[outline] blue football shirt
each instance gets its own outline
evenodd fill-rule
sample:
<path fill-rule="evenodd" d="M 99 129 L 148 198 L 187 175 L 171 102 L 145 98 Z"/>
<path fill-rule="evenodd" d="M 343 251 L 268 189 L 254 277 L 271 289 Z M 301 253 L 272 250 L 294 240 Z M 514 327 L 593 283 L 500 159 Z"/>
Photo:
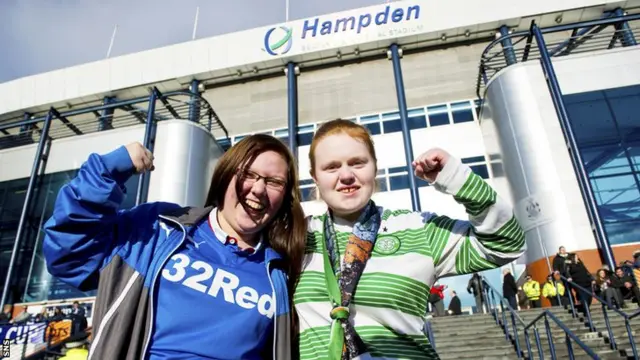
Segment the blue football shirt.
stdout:
<path fill-rule="evenodd" d="M 183 245 L 166 263 L 156 285 L 156 300 L 154 329 L 149 349 L 149 360 L 172 359 L 261 359 L 261 351 L 271 352 L 271 348 L 265 349 L 270 344 L 273 333 L 275 305 L 271 283 L 268 277 L 264 254 L 263 244 L 258 245 L 255 249 L 241 250 L 237 247 L 233 238 L 229 238 L 219 227 L 214 209 L 211 216 L 200 223 Z"/>

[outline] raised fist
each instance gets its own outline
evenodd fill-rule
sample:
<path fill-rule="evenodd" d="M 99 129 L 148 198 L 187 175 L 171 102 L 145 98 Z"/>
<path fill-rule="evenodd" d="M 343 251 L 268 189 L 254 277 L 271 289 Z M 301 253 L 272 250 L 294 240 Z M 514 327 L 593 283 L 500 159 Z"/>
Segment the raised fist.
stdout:
<path fill-rule="evenodd" d="M 154 158 L 153 154 L 140 143 L 139 142 L 135 142 L 127 145 L 125 147 L 132 161 L 135 168 L 137 174 L 139 174 L 148 171 L 153 171 L 154 167 L 153 162 Z"/>
<path fill-rule="evenodd" d="M 413 166 L 415 176 L 430 182 L 434 182 L 439 172 L 443 169 L 450 157 L 450 154 L 443 150 L 438 148 L 429 150 L 417 157 L 412 163 L 412 168 Z"/>

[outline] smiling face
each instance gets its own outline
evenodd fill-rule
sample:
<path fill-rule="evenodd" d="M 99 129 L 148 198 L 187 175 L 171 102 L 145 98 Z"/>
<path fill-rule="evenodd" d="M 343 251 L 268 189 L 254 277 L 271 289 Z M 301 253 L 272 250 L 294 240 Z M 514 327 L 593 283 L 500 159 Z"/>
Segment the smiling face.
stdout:
<path fill-rule="evenodd" d="M 219 220 L 221 226 L 226 232 L 229 227 L 239 236 L 247 240 L 257 235 L 278 213 L 282 205 L 287 185 L 288 166 L 286 161 L 279 153 L 272 151 L 267 151 L 258 155 L 249 166 L 239 169 L 227 187 L 224 198 L 224 206 L 221 210 Z"/>
<path fill-rule="evenodd" d="M 370 199 L 375 188 L 376 164 L 374 159 L 365 143 L 344 133 L 337 133 L 321 138 L 314 148 L 315 165 L 312 174 L 318 188 L 321 197 L 335 214 L 346 219 L 355 220 Z"/>

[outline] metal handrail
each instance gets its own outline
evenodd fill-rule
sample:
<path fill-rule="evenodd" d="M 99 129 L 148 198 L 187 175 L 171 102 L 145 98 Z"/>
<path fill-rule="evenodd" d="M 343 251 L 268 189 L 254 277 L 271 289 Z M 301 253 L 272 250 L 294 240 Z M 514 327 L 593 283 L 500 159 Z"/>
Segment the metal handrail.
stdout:
<path fill-rule="evenodd" d="M 607 309 L 609 304 L 603 299 L 592 291 L 590 291 L 572 281 L 569 281 L 565 276 L 561 275 L 561 279 L 569 285 L 567 290 L 571 307 L 572 315 L 577 318 L 577 313 L 574 304 L 572 293 L 569 287 L 574 288 L 580 296 L 581 301 L 587 320 L 587 325 L 591 331 L 596 331 L 596 328 L 593 322 L 590 309 L 585 302 L 587 296 L 592 297 L 599 301 L 602 305 L 601 309 L 605 320 L 605 324 L 609 338 L 610 346 L 612 350 L 619 350 L 615 338 L 610 322 L 608 314 L 608 310 L 620 316 L 624 319 L 628 338 L 634 358 L 638 360 L 638 351 L 635 342 L 635 338 L 630 323 L 631 320 L 640 315 L 640 309 L 630 315 L 618 309 L 614 308 Z"/>
<path fill-rule="evenodd" d="M 518 335 L 518 325 L 520 325 L 524 333 L 528 358 L 532 360 L 532 349 L 529 334 L 529 329 L 533 327 L 538 353 L 542 360 L 543 352 L 538 329 L 536 325 L 537 321 L 541 318 L 545 317 L 545 329 L 550 348 L 552 359 L 556 358 L 551 331 L 547 317 L 551 318 L 565 333 L 568 351 L 570 359 L 574 359 L 573 350 L 571 343 L 572 339 L 588 354 L 596 358 L 594 351 L 583 342 L 560 320 L 548 310 L 542 312 L 527 324 L 511 306 L 505 298 L 482 276 L 483 286 L 483 292 L 489 312 L 495 317 L 496 323 L 502 327 L 507 338 L 512 337 L 519 358 L 523 357 Z M 498 319 L 497 307 L 492 309 L 491 302 L 495 302 L 496 294 L 500 302 L 501 315 L 502 319 Z M 511 318 L 513 335 L 511 335 L 506 319 L 505 309 L 506 304 L 506 311 L 510 312 Z"/>
<path fill-rule="evenodd" d="M 518 334 L 518 326 L 517 321 L 523 328 L 526 324 L 514 308 L 513 309 L 506 299 L 489 283 L 485 277 L 481 277 L 482 283 L 482 292 L 483 298 L 489 312 L 494 318 L 497 325 L 501 326 L 505 334 L 506 340 L 512 340 L 515 346 L 518 358 L 521 359 L 523 356 Z M 511 321 L 511 327 L 513 334 L 510 334 L 510 330 L 507 321 L 505 311 L 505 304 L 506 306 L 506 310 L 510 313 Z M 530 360 L 532 352 L 529 342 L 527 342 L 527 350 Z M 500 306 L 501 318 L 499 320 L 497 306 Z M 496 303 L 496 295 L 499 300 L 497 304 Z M 496 305 L 494 309 L 492 305 Z"/>
<path fill-rule="evenodd" d="M 549 346 L 550 353 L 552 360 L 557 358 L 549 321 L 549 317 L 559 327 L 565 332 L 565 338 L 567 346 L 569 359 L 575 359 L 573 348 L 571 344 L 572 339 L 576 343 L 590 356 L 595 359 L 598 358 L 597 354 L 588 346 L 582 341 L 561 321 L 551 312 L 549 310 L 545 310 L 524 327 L 525 338 L 529 347 L 529 328 L 533 327 L 534 337 L 535 335 L 536 345 L 540 359 L 543 359 L 543 351 L 539 333 L 536 323 L 541 319 L 544 318 L 544 322 L 546 335 Z M 529 357 L 531 360 L 531 353 Z"/>
<path fill-rule="evenodd" d="M 491 51 L 497 46 L 509 41 L 513 42 L 512 47 L 526 39 L 526 44 L 520 61 L 524 62 L 528 60 L 532 46 L 533 35 L 531 29 L 503 35 L 497 38 L 487 45 L 482 54 L 479 66 L 479 72 L 476 81 L 476 94 L 478 99 L 482 99 L 480 92 L 482 85 L 486 86 L 491 79 L 487 76 L 487 70 L 495 70 L 495 74 L 501 69 L 494 69 L 488 64 L 497 55 L 502 52 L 496 51 L 496 55 L 489 56 Z M 578 30 L 597 26 L 604 27 L 630 21 L 640 20 L 640 14 L 636 14 L 620 16 L 611 13 L 608 17 L 600 19 L 555 26 L 540 29 L 541 34 L 547 34 L 568 31 L 572 30 L 576 36 L 578 35 L 583 36 L 585 33 L 578 34 Z M 564 50 L 572 44 L 571 39 L 564 42 L 554 49 L 552 56 L 559 56 L 565 54 Z M 508 63 L 505 67 L 509 66 Z"/>

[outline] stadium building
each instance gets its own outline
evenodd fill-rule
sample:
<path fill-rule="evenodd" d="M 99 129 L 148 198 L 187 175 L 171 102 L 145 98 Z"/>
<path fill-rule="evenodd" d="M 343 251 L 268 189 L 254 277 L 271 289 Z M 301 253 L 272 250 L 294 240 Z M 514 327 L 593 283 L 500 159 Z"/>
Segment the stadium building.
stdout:
<path fill-rule="evenodd" d="M 43 222 L 51 215 L 56 195 L 91 152 L 105 153 L 123 144 L 139 140 L 156 154 L 156 170 L 148 176 L 136 176 L 129 181 L 126 208 L 145 201 L 170 201 L 185 205 L 203 206 L 215 162 L 227 148 L 248 134 L 267 133 L 283 139 L 298 156 L 305 210 L 311 215 L 325 210 L 316 198 L 309 172 L 308 150 L 314 131 L 322 122 L 340 117 L 365 125 L 373 136 L 379 159 L 379 190 L 374 199 L 384 207 L 423 209 L 458 218 L 467 218 L 462 206 L 411 175 L 410 159 L 433 147 L 441 147 L 463 160 L 513 204 L 526 233 L 528 251 L 520 262 L 540 281 L 549 273 L 549 262 L 560 245 L 580 254 L 592 272 L 604 264 L 630 259 L 640 240 L 640 52 L 638 45 L 640 0 L 486 1 L 437 1 L 417 0 L 389 3 L 207 38 L 44 73 L 0 84 L 0 284 L 3 290 L 3 303 L 35 303 L 91 297 L 50 277 L 41 254 Z M 451 281 L 466 286 L 466 278 Z M 499 283 L 499 269 L 491 275 Z"/>

